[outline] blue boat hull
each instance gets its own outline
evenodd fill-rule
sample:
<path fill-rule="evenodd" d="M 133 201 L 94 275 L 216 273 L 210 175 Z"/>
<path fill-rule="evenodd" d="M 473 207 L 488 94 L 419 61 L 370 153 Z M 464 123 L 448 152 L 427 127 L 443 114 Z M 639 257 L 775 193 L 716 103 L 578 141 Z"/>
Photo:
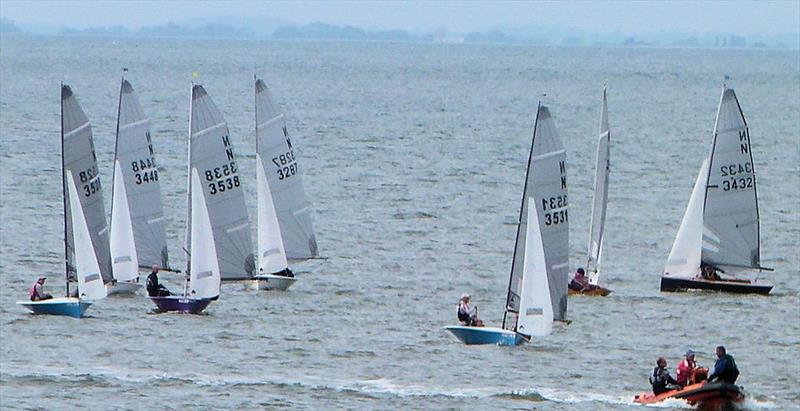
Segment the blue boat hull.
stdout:
<path fill-rule="evenodd" d="M 520 345 L 528 340 L 520 334 L 512 331 L 494 327 L 478 327 L 456 326 L 449 326 L 444 328 L 454 335 L 460 341 L 467 345 L 485 345 L 489 344 L 493 345 L 512 346 Z"/>
<path fill-rule="evenodd" d="M 16 303 L 29 309 L 33 314 L 42 315 L 53 315 L 68 316 L 76 318 L 81 318 L 92 303 L 87 301 L 76 298 L 67 297 L 65 298 L 57 298 L 40 301 L 21 301 Z"/>
<path fill-rule="evenodd" d="M 201 312 L 211 303 L 212 299 L 199 299 L 185 298 L 181 296 L 168 296 L 164 297 L 149 297 L 156 305 L 159 311 L 164 312 L 174 311 L 184 313 L 197 314 Z"/>

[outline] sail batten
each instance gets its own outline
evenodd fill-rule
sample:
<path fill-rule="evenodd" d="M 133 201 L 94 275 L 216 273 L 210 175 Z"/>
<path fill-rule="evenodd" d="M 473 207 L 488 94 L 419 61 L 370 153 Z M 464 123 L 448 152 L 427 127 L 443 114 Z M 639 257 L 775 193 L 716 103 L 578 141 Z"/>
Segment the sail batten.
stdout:
<path fill-rule="evenodd" d="M 308 199 L 304 188 L 302 172 L 296 152 L 287 130 L 285 115 L 277 110 L 270 90 L 262 80 L 257 79 L 255 85 L 256 121 L 257 151 L 261 154 L 262 163 L 272 197 L 287 258 L 295 260 L 314 258 L 319 256 L 314 228 L 312 222 L 313 207 Z"/>
<path fill-rule="evenodd" d="M 194 198 L 193 190 L 201 188 L 213 231 L 217 262 L 222 280 L 238 280 L 252 278 L 255 266 L 250 226 L 250 219 L 247 212 L 241 179 L 228 128 L 223 116 L 203 87 L 199 85 L 193 85 L 190 108 L 189 191 L 190 198 Z M 187 229 L 187 240 L 193 238 L 194 203 L 189 203 L 189 223 Z M 198 174 L 200 184 L 191 184 L 191 175 L 195 170 Z M 192 241 L 187 241 L 188 250 L 191 254 Z"/>

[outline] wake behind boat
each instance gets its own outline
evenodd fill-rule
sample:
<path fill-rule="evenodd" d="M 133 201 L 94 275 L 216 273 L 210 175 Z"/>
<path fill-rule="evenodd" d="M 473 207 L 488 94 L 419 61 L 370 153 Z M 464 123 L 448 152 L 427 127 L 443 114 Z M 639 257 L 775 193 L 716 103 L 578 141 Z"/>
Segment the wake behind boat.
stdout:
<path fill-rule="evenodd" d="M 520 210 L 520 216 L 506 302 L 506 307 L 502 327 L 450 326 L 445 328 L 460 341 L 470 345 L 483 344 L 518 345 L 535 337 L 551 334 L 554 321 L 564 321 L 566 311 L 568 251 L 568 228 L 565 150 L 556 133 L 555 125 L 548 108 L 540 103 L 538 107 Z"/>
<path fill-rule="evenodd" d="M 661 291 L 708 290 L 741 293 L 769 294 L 773 286 L 753 280 L 733 277 L 749 270 L 771 270 L 760 265 L 760 224 L 755 173 L 751 150 L 749 130 L 734 90 L 723 86 L 710 153 L 702 165 L 661 279 Z"/>

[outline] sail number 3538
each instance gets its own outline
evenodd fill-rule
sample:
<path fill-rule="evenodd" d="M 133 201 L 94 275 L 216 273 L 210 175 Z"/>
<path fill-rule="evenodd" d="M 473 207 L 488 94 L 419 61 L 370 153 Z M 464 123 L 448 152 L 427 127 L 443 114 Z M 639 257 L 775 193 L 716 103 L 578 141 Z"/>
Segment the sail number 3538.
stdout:
<path fill-rule="evenodd" d="M 212 195 L 230 190 L 240 186 L 240 180 L 237 174 L 238 169 L 234 160 L 229 163 L 209 170 L 205 170 L 204 174 L 207 181 L 208 182 L 209 192 Z"/>

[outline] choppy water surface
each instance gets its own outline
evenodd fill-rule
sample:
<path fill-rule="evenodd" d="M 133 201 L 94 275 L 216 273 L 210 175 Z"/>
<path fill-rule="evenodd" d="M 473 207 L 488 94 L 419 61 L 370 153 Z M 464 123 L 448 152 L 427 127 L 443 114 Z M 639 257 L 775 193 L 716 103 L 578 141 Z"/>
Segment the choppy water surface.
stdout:
<path fill-rule="evenodd" d="M 163 409 L 346 408 L 613 410 L 639 409 L 630 402 L 633 395 L 648 388 L 647 376 L 657 355 L 667 355 L 673 370 L 682 352 L 693 347 L 703 365 L 711 365 L 713 346 L 725 343 L 743 371 L 740 381 L 750 393 L 747 409 L 800 409 L 797 354 L 800 347 L 799 275 L 800 205 L 800 64 L 797 52 L 615 48 L 557 48 L 316 42 L 277 42 L 31 37 L 4 36 L 0 41 L 0 219 L 0 307 L 2 330 L 0 406 L 5 409 L 72 409 L 89 403 L 94 408 L 138 409 L 152 403 Z M 302 264 L 300 282 L 288 293 L 251 292 L 239 284 L 223 284 L 223 296 L 202 316 L 150 314 L 151 303 L 142 297 L 107 299 L 93 306 L 85 320 L 31 315 L 17 305 L 38 273 L 47 272 L 49 290 L 59 292 L 63 283 L 59 113 L 59 81 L 70 83 L 92 122 L 104 186 L 110 188 L 118 83 L 124 66 L 151 120 L 165 197 L 170 253 L 180 267 L 185 218 L 185 168 L 190 73 L 195 71 L 227 118 L 244 176 L 254 176 L 253 73 L 264 77 L 291 118 L 288 124 L 304 168 L 306 188 L 314 202 L 318 244 L 328 260 Z M 616 291 L 608 298 L 570 298 L 568 316 L 574 322 L 529 345 L 516 348 L 462 346 L 441 328 L 454 322 L 456 301 L 461 292 L 471 292 L 487 323 L 500 323 L 535 108 L 539 94 L 545 92 L 568 152 L 572 264 L 577 267 L 585 259 L 601 87 L 607 79 L 612 133 L 612 169 L 603 282 Z M 771 297 L 700 293 L 660 294 L 659 278 L 701 161 L 707 153 L 723 74 L 730 74 L 751 128 L 762 219 L 763 264 L 777 269 L 767 276 L 777 285 Z M 256 210 L 254 177 L 246 185 L 251 216 Z M 684 408 L 677 401 L 664 408 Z"/>

